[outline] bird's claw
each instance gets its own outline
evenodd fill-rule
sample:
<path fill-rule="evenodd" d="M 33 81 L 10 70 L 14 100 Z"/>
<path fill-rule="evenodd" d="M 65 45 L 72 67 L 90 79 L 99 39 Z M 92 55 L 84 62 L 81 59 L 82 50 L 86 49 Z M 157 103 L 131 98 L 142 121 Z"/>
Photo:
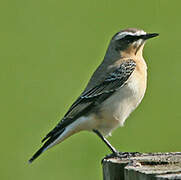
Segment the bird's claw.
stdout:
<path fill-rule="evenodd" d="M 134 157 L 140 155 L 140 153 L 138 152 L 116 152 L 105 156 L 104 159 L 115 158 L 120 158 L 118 159 L 127 158 Z"/>

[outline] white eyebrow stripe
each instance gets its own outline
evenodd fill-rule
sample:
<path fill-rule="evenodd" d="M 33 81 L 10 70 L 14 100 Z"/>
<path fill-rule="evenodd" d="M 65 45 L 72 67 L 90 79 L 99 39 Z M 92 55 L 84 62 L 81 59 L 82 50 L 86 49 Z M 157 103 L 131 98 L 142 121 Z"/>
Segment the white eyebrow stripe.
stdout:
<path fill-rule="evenodd" d="M 115 40 L 121 39 L 128 35 L 135 36 L 144 35 L 147 33 L 143 31 L 138 31 L 134 33 L 130 32 L 121 32 L 118 34 L 117 35 L 115 38 Z"/>

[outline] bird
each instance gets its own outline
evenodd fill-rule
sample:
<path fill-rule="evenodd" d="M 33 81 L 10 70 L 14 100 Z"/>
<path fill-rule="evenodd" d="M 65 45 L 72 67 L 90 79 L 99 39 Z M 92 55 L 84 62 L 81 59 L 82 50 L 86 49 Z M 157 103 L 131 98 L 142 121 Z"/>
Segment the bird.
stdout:
<path fill-rule="evenodd" d="M 127 28 L 116 33 L 111 39 L 103 60 L 93 74 L 84 90 L 81 94 L 71 106 L 58 124 L 43 138 L 42 142 L 44 143 L 40 149 L 33 155 L 29 161 L 31 163 L 41 154 L 48 149 L 63 141 L 74 134 L 84 130 L 92 132 L 98 135 L 100 138 L 107 146 L 116 157 L 120 154 L 107 140 L 107 136 L 111 135 L 112 131 L 122 126 L 132 111 L 133 112 L 143 99 L 146 90 L 147 82 L 147 65 L 143 57 L 143 49 L 146 41 L 151 38 L 158 36 L 158 33 L 147 33 L 143 30 L 134 28 Z"/>

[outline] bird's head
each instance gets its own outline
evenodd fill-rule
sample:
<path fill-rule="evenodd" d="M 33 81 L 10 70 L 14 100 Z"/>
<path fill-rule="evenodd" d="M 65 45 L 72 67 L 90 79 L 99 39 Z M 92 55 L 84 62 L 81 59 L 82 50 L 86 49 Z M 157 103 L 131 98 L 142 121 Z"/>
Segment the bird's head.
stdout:
<path fill-rule="evenodd" d="M 142 50 L 146 40 L 150 39 L 151 38 L 155 37 L 159 35 L 158 33 L 146 33 L 145 31 L 136 29 L 134 28 L 130 28 L 128 29 L 122 30 L 114 35 L 111 41 L 111 43 L 117 52 L 122 53 L 120 54 L 125 54 L 129 55 L 133 54 L 135 55 L 139 54 L 139 51 L 142 55 Z"/>

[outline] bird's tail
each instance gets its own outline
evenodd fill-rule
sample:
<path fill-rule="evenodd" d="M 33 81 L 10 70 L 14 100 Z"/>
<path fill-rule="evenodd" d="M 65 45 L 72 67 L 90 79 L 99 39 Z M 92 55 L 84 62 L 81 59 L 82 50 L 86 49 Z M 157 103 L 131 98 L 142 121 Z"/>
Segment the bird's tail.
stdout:
<path fill-rule="evenodd" d="M 43 145 L 32 157 L 29 161 L 29 163 L 31 163 L 41 154 L 46 150 L 57 144 L 61 142 L 73 134 L 73 133 L 72 129 L 70 129 L 66 127 L 55 131 L 55 129 L 50 132 L 42 141 L 42 142 L 46 140 L 47 139 L 48 139 Z"/>
<path fill-rule="evenodd" d="M 85 120 L 84 118 L 77 121 L 73 122 L 74 119 L 67 119 L 58 123 L 58 125 L 43 138 L 42 142 L 46 141 L 45 142 L 41 148 L 35 153 L 29 161 L 29 163 L 31 163 L 42 153 L 46 150 L 63 141 L 67 138 L 74 134 L 78 132 L 82 129 L 81 126 L 82 122 L 83 124 Z"/>

